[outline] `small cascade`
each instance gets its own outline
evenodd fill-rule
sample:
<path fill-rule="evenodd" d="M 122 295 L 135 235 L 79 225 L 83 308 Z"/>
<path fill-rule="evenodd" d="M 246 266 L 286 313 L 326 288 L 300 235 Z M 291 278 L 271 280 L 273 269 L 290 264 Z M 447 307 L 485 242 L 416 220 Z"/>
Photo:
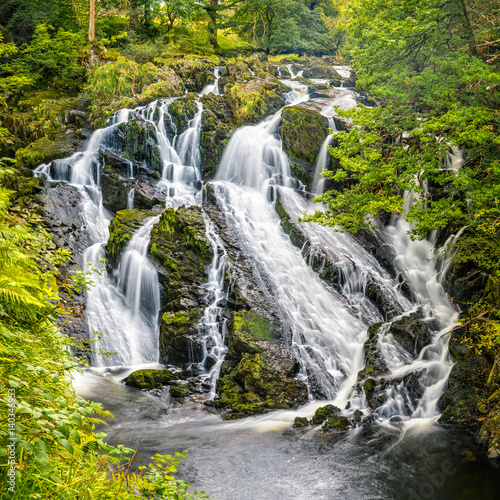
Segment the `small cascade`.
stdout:
<path fill-rule="evenodd" d="M 131 188 L 128 194 L 127 199 L 127 206 L 126 208 L 130 210 L 134 209 L 134 202 L 135 192 L 135 188 Z"/>
<path fill-rule="evenodd" d="M 185 169 L 181 176 L 174 174 L 173 177 L 174 181 L 178 181 L 193 182 L 193 181 L 201 178 L 199 173 L 200 159 L 199 145 L 201 132 L 201 118 L 203 109 L 200 101 L 197 101 L 198 110 L 193 119 L 189 122 L 189 126 L 187 130 L 179 136 L 176 142 L 176 150 L 178 153 L 180 159 L 180 163 L 184 166 L 192 167 L 189 171 Z"/>
<path fill-rule="evenodd" d="M 429 239 L 418 241 L 411 240 L 408 233 L 411 229 L 410 224 L 405 221 L 403 216 L 395 216 L 392 223 L 382 231 L 383 238 L 393 247 L 395 255 L 394 264 L 411 288 L 415 297 L 414 302 L 424 320 L 430 323 L 433 333 L 430 344 L 424 347 L 415 360 L 399 347 L 390 333 L 384 332 L 379 336 L 378 347 L 386 364 L 392 370 L 389 375 L 383 374 L 386 380 L 398 379 L 396 384 L 390 384 L 385 391 L 384 404 L 376 411 L 377 417 L 383 421 L 396 418 L 400 420 L 419 419 L 436 419 L 439 415 L 437 402 L 445 387 L 453 363 L 448 352 L 448 342 L 445 334 L 452 329 L 458 314 L 443 289 L 442 282 L 444 274 L 440 268 L 446 262 L 433 259 L 435 241 L 433 236 Z M 413 388 L 421 395 L 416 402 L 409 393 L 409 389 L 405 381 L 411 375 L 417 382 Z M 408 210 L 414 200 L 414 194 L 406 193 L 405 209 Z"/>
<path fill-rule="evenodd" d="M 94 366 L 128 366 L 158 362 L 159 347 L 158 342 L 158 315 L 160 307 L 159 284 L 156 270 L 147 256 L 147 250 L 153 225 L 157 222 L 158 216 L 148 220 L 132 237 L 124 252 L 117 271 L 118 285 L 113 278 L 108 277 L 105 270 L 95 265 L 105 256 L 100 243 L 90 247 L 85 254 L 86 261 L 95 264 L 87 269 L 94 273 L 91 277 L 95 284 L 87 293 L 87 319 L 89 330 L 101 333 L 100 339 L 96 344 L 97 349 L 118 353 L 106 358 L 95 356 Z"/>
<path fill-rule="evenodd" d="M 277 69 L 278 73 L 278 76 L 279 78 L 283 76 L 282 75 L 281 69 L 278 65 Z"/>
<path fill-rule="evenodd" d="M 220 372 L 221 366 L 228 349 L 224 342 L 226 331 L 226 319 L 221 319 L 222 306 L 228 295 L 228 290 L 224 291 L 224 282 L 227 269 L 227 255 L 213 223 L 205 216 L 207 238 L 214 252 L 214 257 L 208 271 L 208 281 L 203 287 L 207 292 L 210 302 L 205 311 L 198 327 L 201 333 L 204 346 L 204 359 L 201 364 L 206 372 L 205 379 L 210 388 L 209 398 L 213 399 L 216 395 L 216 384 Z"/>
<path fill-rule="evenodd" d="M 213 84 L 206 85 L 201 92 L 200 95 L 205 95 L 211 93 L 218 95 L 220 94 L 218 83 L 220 77 L 222 73 L 222 68 L 217 66 L 214 70 L 214 72 L 215 80 Z M 254 74 L 253 71 L 252 74 Z"/>
<path fill-rule="evenodd" d="M 330 154 L 329 149 L 333 136 L 338 133 L 333 117 L 329 116 L 328 119 L 329 129 L 333 132 L 328 135 L 322 145 L 317 159 L 312 188 L 312 192 L 317 195 L 324 193 L 324 188 L 326 179 L 321 175 L 324 170 L 327 170 L 328 161 Z"/>
<path fill-rule="evenodd" d="M 445 168 L 453 172 L 457 177 L 459 172 L 459 171 L 462 166 L 464 162 L 463 151 L 460 147 L 456 146 L 451 146 L 447 153 L 444 164 Z"/>
<path fill-rule="evenodd" d="M 341 77 L 348 79 L 351 75 L 351 70 L 349 67 L 345 66 L 333 66 L 333 67 Z"/>
<path fill-rule="evenodd" d="M 282 150 L 279 129 L 281 121 L 281 111 L 257 125 L 242 127 L 234 133 L 224 152 L 216 177 L 219 180 L 225 180 L 237 184 L 260 189 L 279 184 L 291 185 L 292 181 L 287 157 Z"/>

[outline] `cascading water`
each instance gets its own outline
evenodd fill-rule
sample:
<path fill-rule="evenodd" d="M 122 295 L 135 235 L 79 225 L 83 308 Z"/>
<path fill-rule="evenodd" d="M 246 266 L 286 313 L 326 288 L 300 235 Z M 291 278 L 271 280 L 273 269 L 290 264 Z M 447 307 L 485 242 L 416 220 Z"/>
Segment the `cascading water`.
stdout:
<path fill-rule="evenodd" d="M 321 194 L 324 192 L 325 182 L 326 179 L 321 175 L 323 171 L 327 169 L 327 167 L 329 156 L 329 147 L 331 143 L 333 136 L 338 133 L 333 117 L 328 116 L 328 121 L 329 129 L 333 132 L 327 136 L 320 149 L 317 160 L 314 176 L 312 188 L 312 194 Z"/>
<path fill-rule="evenodd" d="M 228 290 L 224 290 L 224 284 L 228 258 L 223 245 L 212 222 L 205 215 L 205 221 L 207 229 L 207 238 L 214 252 L 213 260 L 208 271 L 208 281 L 203 287 L 207 293 L 211 303 L 205 309 L 203 316 L 198 327 L 201 333 L 204 347 L 204 358 L 201 364 L 207 374 L 201 377 L 209 384 L 210 391 L 208 396 L 212 400 L 216 395 L 216 384 L 220 372 L 221 366 L 228 349 L 224 342 L 226 330 L 226 320 L 221 318 L 221 303 L 227 298 Z"/>

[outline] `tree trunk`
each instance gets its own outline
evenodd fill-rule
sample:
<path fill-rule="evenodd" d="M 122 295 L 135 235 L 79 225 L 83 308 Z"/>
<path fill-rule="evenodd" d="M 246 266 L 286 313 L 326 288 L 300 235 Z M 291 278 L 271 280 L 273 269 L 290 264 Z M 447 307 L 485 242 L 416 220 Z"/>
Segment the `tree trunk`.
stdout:
<path fill-rule="evenodd" d="M 210 19 L 208 27 L 209 33 L 209 40 L 211 45 L 216 49 L 220 48 L 217 41 L 217 9 L 219 0 L 210 0 L 210 3 L 206 10 L 207 13 Z"/>
<path fill-rule="evenodd" d="M 469 49 L 473 55 L 477 55 L 477 50 L 475 44 L 475 38 L 470 21 L 469 17 L 469 13 L 466 5 L 464 0 L 460 0 L 460 4 L 462 12 L 463 23 L 466 33 L 467 38 L 469 42 Z"/>
<path fill-rule="evenodd" d="M 95 36 L 95 0 L 90 0 L 90 6 L 89 27 L 89 41 L 91 45 L 94 40 Z"/>

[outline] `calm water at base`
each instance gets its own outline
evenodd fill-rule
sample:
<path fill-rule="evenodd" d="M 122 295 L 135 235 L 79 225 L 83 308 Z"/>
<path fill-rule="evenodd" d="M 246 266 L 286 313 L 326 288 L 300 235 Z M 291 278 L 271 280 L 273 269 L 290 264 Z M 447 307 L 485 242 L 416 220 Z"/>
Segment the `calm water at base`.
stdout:
<path fill-rule="evenodd" d="M 111 378 L 87 373 L 75 380 L 76 391 L 83 397 L 101 402 L 116 415 L 105 430 L 109 444 L 124 444 L 138 449 L 143 461 L 154 454 L 188 450 L 188 456 L 179 469 L 178 477 L 187 481 L 198 491 L 203 490 L 217 500 L 272 500 L 401 499 L 485 500 L 498 498 L 500 490 L 500 470 L 481 458 L 478 447 L 467 434 L 436 425 L 409 429 L 402 438 L 399 429 L 358 430 L 344 435 L 318 435 L 311 429 L 300 430 L 282 429 L 278 424 L 252 420 L 233 422 L 222 422 L 219 416 L 194 403 L 181 405 L 166 398 L 152 395 L 126 387 Z"/>

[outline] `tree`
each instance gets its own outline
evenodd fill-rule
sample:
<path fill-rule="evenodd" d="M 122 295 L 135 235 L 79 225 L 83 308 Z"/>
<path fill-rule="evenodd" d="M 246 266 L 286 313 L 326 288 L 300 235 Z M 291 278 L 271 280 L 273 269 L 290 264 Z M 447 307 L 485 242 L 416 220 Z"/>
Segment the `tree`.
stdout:
<path fill-rule="evenodd" d="M 95 36 L 95 0 L 90 0 L 89 24 L 89 41 L 91 45 L 94 40 Z"/>
<path fill-rule="evenodd" d="M 462 238 L 457 258 L 472 259 L 479 265 L 500 277 L 499 227 L 500 177 L 499 97 L 500 77 L 497 70 L 476 55 L 471 39 L 479 12 L 468 9 L 465 17 L 462 2 L 425 0 L 412 0 L 404 3 L 388 0 L 352 0 L 347 9 L 348 52 L 358 76 L 358 87 L 372 93 L 383 101 L 381 106 L 370 110 L 360 106 L 345 114 L 352 120 L 352 129 L 337 135 L 339 146 L 330 152 L 339 160 L 339 168 L 327 175 L 336 182 L 337 188 L 317 198 L 328 205 L 328 210 L 309 215 L 308 220 L 354 232 L 376 226 L 376 217 L 385 212 L 404 212 L 404 192 L 412 190 L 420 195 L 406 213 L 406 218 L 414 224 L 413 237 L 424 238 L 431 230 L 469 226 L 470 238 Z M 457 171 L 451 170 L 445 161 L 451 145 L 464 149 L 465 164 Z"/>

